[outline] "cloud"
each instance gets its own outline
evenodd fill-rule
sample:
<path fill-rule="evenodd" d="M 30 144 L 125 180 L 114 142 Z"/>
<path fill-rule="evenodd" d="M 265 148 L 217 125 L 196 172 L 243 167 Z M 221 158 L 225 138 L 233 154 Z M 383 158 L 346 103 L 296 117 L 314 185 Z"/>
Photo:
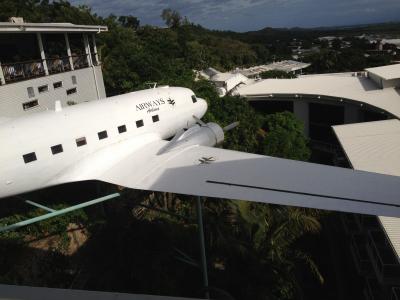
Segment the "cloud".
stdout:
<path fill-rule="evenodd" d="M 142 24 L 163 25 L 160 15 L 163 9 L 170 8 L 177 10 L 184 16 L 188 17 L 190 21 L 200 24 L 205 27 L 215 29 L 228 29 L 242 31 L 259 29 L 267 26 L 278 27 L 292 27 L 297 26 L 304 27 L 341 25 L 400 20 L 400 0 L 394 0 L 169 0 L 147 0 L 143 1 L 131 0 L 70 0 L 74 4 L 87 4 L 99 15 L 106 16 L 110 14 L 121 15 L 133 15 L 138 17 Z"/>

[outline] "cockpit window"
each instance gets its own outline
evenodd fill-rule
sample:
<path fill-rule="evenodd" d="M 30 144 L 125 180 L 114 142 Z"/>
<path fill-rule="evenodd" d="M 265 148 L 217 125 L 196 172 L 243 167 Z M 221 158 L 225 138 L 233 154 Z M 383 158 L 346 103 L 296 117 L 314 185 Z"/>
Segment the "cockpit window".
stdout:
<path fill-rule="evenodd" d="M 195 103 L 197 102 L 197 99 L 195 95 L 192 95 L 191 98 L 192 98 L 192 102 Z"/>

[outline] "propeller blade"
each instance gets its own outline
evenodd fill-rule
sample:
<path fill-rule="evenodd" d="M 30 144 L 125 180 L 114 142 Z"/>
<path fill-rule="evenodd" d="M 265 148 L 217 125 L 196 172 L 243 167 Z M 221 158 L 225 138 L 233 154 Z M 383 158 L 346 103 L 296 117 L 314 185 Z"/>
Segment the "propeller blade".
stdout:
<path fill-rule="evenodd" d="M 193 114 L 193 118 L 197 121 L 196 122 L 202 126 L 206 126 L 206 123 L 205 123 L 200 119 L 194 115 Z"/>
<path fill-rule="evenodd" d="M 233 129 L 239 125 L 239 124 L 238 120 L 237 122 L 232 123 L 223 128 L 223 131 L 226 132 Z"/>

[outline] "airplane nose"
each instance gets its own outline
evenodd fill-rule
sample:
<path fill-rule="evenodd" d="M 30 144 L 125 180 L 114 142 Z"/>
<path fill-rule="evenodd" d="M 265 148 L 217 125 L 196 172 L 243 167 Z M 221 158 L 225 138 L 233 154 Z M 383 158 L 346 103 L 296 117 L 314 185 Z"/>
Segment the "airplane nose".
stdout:
<path fill-rule="evenodd" d="M 199 103 L 199 112 L 201 116 L 200 118 L 204 116 L 208 108 L 208 106 L 207 101 L 201 98 L 197 98 Z"/>

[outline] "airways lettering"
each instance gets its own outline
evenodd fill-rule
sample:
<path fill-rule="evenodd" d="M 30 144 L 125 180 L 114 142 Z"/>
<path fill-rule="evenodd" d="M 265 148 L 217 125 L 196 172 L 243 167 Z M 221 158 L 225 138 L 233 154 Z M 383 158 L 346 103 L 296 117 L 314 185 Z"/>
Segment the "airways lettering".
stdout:
<path fill-rule="evenodd" d="M 155 109 L 155 108 L 164 104 L 165 104 L 165 100 L 164 100 L 161 98 L 155 100 L 141 103 L 136 105 L 136 111 L 140 111 L 144 109 Z"/>

